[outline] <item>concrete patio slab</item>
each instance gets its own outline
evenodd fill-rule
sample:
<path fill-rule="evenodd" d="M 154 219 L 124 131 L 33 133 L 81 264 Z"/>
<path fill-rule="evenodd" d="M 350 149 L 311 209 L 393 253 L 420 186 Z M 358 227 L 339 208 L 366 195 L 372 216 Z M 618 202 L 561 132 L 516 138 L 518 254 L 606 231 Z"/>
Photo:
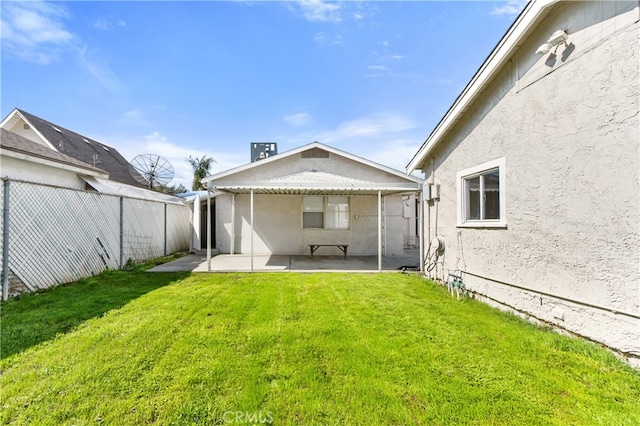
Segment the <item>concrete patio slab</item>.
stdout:
<path fill-rule="evenodd" d="M 320 256 L 316 255 L 312 258 L 304 255 L 253 255 L 253 272 L 342 272 L 346 271 L 355 272 L 378 272 L 378 256 L 348 256 L 345 260 L 344 256 Z M 211 262 L 211 272 L 252 272 L 251 256 L 244 254 L 223 254 L 212 257 Z M 202 272 L 208 272 L 206 256 L 199 254 L 190 254 L 184 257 L 148 270 L 150 272 L 175 272 L 179 271 Z M 382 267 L 383 271 L 395 271 L 403 267 L 416 267 L 419 263 L 417 252 L 411 251 L 400 257 L 383 257 Z"/>

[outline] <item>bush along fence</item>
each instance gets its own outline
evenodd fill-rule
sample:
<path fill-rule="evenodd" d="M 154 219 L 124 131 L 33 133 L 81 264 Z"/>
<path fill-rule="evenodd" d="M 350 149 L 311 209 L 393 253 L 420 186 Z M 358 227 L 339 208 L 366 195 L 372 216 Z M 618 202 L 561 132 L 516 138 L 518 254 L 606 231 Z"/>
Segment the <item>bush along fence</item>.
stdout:
<path fill-rule="evenodd" d="M 2 235 L 0 241 L 3 300 L 12 295 L 44 289 L 97 274 L 107 269 L 122 269 L 129 259 L 137 262 L 189 249 L 191 230 L 191 217 L 190 208 L 184 204 L 153 201 L 102 194 L 91 191 L 83 191 L 6 179 L 2 179 L 2 188 L 0 192 L 1 224 Z"/>

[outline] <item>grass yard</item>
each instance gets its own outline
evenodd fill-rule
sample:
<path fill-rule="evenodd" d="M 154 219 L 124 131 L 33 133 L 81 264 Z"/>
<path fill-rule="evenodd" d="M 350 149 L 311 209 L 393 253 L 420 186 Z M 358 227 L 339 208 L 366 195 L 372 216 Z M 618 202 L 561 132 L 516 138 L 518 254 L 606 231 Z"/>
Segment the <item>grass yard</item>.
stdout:
<path fill-rule="evenodd" d="M 3 423 L 48 425 L 129 424 L 358 424 L 591 425 L 640 425 L 640 374 L 597 346 L 538 328 L 472 300 L 455 300 L 442 288 L 419 277 L 399 274 L 161 274 L 115 271 L 45 293 L 2 304 L 1 406 Z"/>

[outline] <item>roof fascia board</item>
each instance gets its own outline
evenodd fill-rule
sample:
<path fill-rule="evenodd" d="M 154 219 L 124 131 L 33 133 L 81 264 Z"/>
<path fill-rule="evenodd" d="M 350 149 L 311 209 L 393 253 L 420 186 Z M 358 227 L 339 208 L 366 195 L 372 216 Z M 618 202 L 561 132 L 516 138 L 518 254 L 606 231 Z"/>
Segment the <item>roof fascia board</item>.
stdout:
<path fill-rule="evenodd" d="M 245 171 L 252 168 L 265 165 L 297 154 L 310 149 L 317 148 L 322 149 L 335 154 L 386 172 L 413 182 L 419 183 L 421 179 L 417 177 L 405 174 L 402 172 L 391 168 L 334 148 L 316 141 L 268 158 L 247 164 L 218 173 L 203 179 L 202 182 L 208 184 L 212 181 L 220 179 L 233 174 Z"/>
<path fill-rule="evenodd" d="M 27 118 L 22 114 L 20 112 L 17 108 L 13 108 L 15 109 L 0 123 L 0 127 L 5 128 L 5 125 L 10 122 L 13 118 L 17 117 L 21 119 L 30 126 L 31 130 L 44 142 L 47 147 L 54 150 L 54 151 L 58 151 L 51 142 L 47 140 Z"/>
<path fill-rule="evenodd" d="M 40 157 L 5 149 L 0 150 L 2 156 L 9 157 L 55 168 L 64 170 L 80 174 L 88 175 L 108 179 L 109 175 L 105 172 L 101 172 L 90 168 L 85 168 L 51 160 Z"/>
<path fill-rule="evenodd" d="M 561 0 L 532 0 L 525 8 L 500 41 L 464 89 L 407 166 L 406 170 L 407 174 L 411 174 L 420 167 L 428 155 L 441 140 L 444 135 L 449 131 L 459 115 L 469 106 L 470 106 L 483 89 L 493 78 L 517 48 L 522 38 L 538 20 L 541 14 L 549 7 L 559 2 Z"/>

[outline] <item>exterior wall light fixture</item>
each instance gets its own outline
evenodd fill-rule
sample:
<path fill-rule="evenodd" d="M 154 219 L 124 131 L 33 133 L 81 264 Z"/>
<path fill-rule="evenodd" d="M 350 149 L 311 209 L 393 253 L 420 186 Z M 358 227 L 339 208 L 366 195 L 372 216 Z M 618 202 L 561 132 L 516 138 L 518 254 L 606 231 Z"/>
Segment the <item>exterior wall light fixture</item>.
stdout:
<path fill-rule="evenodd" d="M 556 30 L 551 36 L 547 41 L 547 42 L 538 47 L 536 51 L 537 54 L 546 54 L 554 47 L 556 47 L 561 44 L 567 45 L 568 36 L 566 32 L 562 30 Z"/>

